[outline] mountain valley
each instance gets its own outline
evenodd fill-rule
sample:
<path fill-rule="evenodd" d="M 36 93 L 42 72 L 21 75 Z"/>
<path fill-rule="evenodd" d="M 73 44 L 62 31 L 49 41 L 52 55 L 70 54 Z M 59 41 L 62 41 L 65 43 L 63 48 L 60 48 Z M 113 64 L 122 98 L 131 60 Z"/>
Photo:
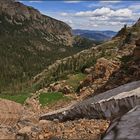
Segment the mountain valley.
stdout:
<path fill-rule="evenodd" d="M 140 45 L 140 18 L 131 27 L 125 25 L 118 33 L 108 30 L 104 31 L 74 30 L 67 24 L 63 22 L 42 14 L 37 10 L 32 7 L 23 4 L 14 0 L 0 0 L 0 88 L 0 139 L 27 140 L 60 140 L 64 139 L 68 140 L 75 139 L 81 140 L 82 139 L 105 140 L 109 139 L 113 140 L 126 139 L 139 139 L 140 135 L 138 130 L 140 129 L 139 121 L 140 119 Z"/>
<path fill-rule="evenodd" d="M 60 59 L 78 52 L 84 49 L 84 47 L 79 47 L 80 46 L 73 47 L 73 41 L 72 30 L 70 26 L 63 22 L 41 14 L 39 11 L 31 7 L 23 5 L 22 3 L 16 2 L 9 0 L 1 0 L 0 3 L 0 61 L 0 70 L 1 74 L 0 79 L 0 90 L 2 93 L 7 86 L 9 89 L 7 87 L 7 91 L 11 90 L 16 91 L 21 90 L 27 81 L 31 80 L 31 78 L 58 59 Z M 88 46 L 87 44 L 87 48 L 95 45 L 94 42 L 90 41 Z M 88 43 L 88 39 L 87 40 Z"/>

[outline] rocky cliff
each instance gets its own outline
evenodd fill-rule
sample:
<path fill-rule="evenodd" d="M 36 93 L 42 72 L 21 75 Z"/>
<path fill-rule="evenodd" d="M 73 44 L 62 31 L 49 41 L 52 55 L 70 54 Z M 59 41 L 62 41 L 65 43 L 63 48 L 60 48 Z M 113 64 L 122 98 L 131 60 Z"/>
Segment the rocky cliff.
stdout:
<path fill-rule="evenodd" d="M 28 34 L 34 33 L 34 35 L 38 36 L 39 33 L 40 35 L 40 37 L 52 43 L 57 43 L 62 44 L 67 46 L 71 46 L 72 44 L 72 40 L 71 27 L 66 24 L 63 22 L 41 14 L 39 11 L 31 7 L 26 6 L 18 2 L 16 2 L 9 0 L 1 0 L 0 5 L 1 24 L 1 26 L 7 23 L 8 24 L 12 26 L 17 26 L 15 27 L 19 29 L 17 31 L 15 28 L 14 33 L 19 33 L 21 32 L 26 33 L 30 33 Z M 3 30 L 6 28 L 5 26 Z M 45 50 L 45 47 L 44 48 Z"/>

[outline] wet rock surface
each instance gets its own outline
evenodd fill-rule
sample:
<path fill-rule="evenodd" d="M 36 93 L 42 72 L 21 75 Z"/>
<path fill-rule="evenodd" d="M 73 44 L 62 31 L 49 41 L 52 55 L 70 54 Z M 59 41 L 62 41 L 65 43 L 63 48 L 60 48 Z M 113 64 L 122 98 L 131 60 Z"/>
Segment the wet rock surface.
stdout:
<path fill-rule="evenodd" d="M 139 134 L 140 126 L 140 106 L 137 106 L 131 110 L 127 113 L 113 122 L 111 124 L 106 133 L 105 138 L 104 136 L 103 140 L 122 140 L 120 139 L 125 140 L 123 139 L 127 140 L 131 140 L 129 139 L 135 140 L 139 140 L 140 138 L 140 132 Z"/>

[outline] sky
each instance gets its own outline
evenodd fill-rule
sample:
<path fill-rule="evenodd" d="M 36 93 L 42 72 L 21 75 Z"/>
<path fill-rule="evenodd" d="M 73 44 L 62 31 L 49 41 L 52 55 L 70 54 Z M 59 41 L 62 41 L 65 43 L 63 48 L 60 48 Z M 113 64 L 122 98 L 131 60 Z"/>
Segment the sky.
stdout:
<path fill-rule="evenodd" d="M 81 1 L 80 0 L 76 1 L 72 1 L 68 0 L 69 1 L 56 0 L 58 1 L 50 0 L 20 0 L 20 2 L 33 7 L 37 9 L 43 14 L 57 19 L 65 22 L 70 25 L 73 29 L 77 29 L 96 30 L 111 30 L 116 31 L 120 30 L 126 23 L 129 27 L 130 26 L 136 22 L 140 17 L 140 0 L 134 0 L 128 1 L 124 0 L 118 1 L 113 0 L 111 1 L 102 1 L 98 0 L 98 1 L 93 0 Z"/>

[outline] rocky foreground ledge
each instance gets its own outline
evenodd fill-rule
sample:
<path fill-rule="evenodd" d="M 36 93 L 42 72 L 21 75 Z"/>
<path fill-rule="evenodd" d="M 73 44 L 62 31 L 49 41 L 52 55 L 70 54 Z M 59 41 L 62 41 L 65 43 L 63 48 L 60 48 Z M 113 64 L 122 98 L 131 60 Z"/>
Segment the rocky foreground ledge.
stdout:
<path fill-rule="evenodd" d="M 112 123 L 108 129 L 105 136 L 104 136 L 103 140 L 140 140 L 140 132 L 139 134 L 140 126 L 140 105 L 138 106 L 137 106 L 124 115 L 120 118 L 116 120 L 113 122 Z"/>
<path fill-rule="evenodd" d="M 112 120 L 113 119 L 121 116 L 133 108 L 138 105 L 140 105 L 140 81 L 136 81 L 136 82 L 129 83 L 108 91 L 100 94 L 96 96 L 90 98 L 84 101 L 79 102 L 65 108 L 52 112 L 45 114 L 43 114 L 40 118 L 40 120 L 53 120 L 58 119 L 56 120 L 62 121 L 73 120 L 82 118 L 95 119 L 108 119 Z"/>

